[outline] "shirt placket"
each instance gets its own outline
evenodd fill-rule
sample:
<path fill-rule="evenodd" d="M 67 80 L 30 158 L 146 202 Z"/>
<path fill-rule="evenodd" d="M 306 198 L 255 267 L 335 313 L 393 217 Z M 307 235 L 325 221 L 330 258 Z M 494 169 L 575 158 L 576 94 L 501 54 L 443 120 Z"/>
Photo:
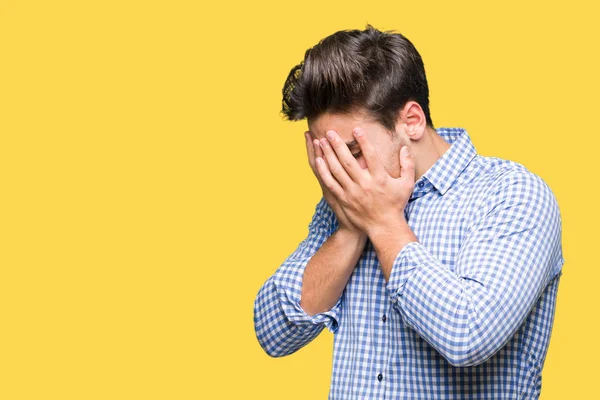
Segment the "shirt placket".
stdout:
<path fill-rule="evenodd" d="M 374 376 L 369 377 L 374 381 L 373 387 L 376 388 L 377 398 L 385 398 L 388 377 L 389 353 L 389 344 L 386 327 L 389 323 L 389 303 L 385 285 L 385 281 L 381 272 L 381 267 L 379 261 L 376 266 L 377 270 L 376 279 L 380 280 L 380 284 L 374 284 L 372 287 L 374 291 L 371 295 L 371 299 L 375 302 L 374 306 L 371 310 L 371 320 L 369 325 L 373 327 L 373 339 L 372 344 L 374 352 L 377 356 L 374 360 Z"/>
<path fill-rule="evenodd" d="M 394 336 L 391 330 L 393 328 L 391 325 L 392 321 L 391 316 L 392 305 L 389 296 L 383 296 L 387 300 L 382 302 L 382 307 L 378 322 L 379 326 L 382 333 L 381 338 L 381 345 L 384 350 L 382 357 L 383 361 L 382 376 L 381 382 L 382 386 L 383 399 L 389 398 L 388 394 L 394 383 L 392 380 L 394 376 L 397 376 L 397 370 L 393 375 L 390 367 L 392 355 L 395 353 L 395 345 L 392 341 Z"/>

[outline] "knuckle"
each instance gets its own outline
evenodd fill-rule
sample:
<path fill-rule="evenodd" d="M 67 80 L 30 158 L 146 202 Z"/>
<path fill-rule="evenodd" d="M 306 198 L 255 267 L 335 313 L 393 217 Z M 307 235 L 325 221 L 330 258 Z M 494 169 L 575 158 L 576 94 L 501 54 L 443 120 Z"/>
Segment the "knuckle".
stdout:
<path fill-rule="evenodd" d="M 356 197 L 352 189 L 353 188 L 346 188 L 345 192 L 345 199 L 347 202 L 351 202 L 355 200 Z"/>
<path fill-rule="evenodd" d="M 371 185 L 367 184 L 362 184 L 361 187 L 364 194 L 368 196 L 372 194 L 373 189 L 372 189 Z"/>

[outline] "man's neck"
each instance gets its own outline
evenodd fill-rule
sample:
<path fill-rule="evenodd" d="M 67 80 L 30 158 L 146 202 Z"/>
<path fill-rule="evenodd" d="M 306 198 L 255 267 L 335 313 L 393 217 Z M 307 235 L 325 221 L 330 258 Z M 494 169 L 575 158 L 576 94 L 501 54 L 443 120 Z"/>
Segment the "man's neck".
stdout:
<path fill-rule="evenodd" d="M 451 144 L 447 142 L 433 129 L 427 128 L 423 138 L 424 140 L 422 148 L 419 152 L 420 154 L 416 155 L 416 160 L 418 160 L 415 164 L 415 181 L 419 179 L 429 168 L 435 164 L 438 159 L 442 157 L 445 152 L 451 147 Z"/>

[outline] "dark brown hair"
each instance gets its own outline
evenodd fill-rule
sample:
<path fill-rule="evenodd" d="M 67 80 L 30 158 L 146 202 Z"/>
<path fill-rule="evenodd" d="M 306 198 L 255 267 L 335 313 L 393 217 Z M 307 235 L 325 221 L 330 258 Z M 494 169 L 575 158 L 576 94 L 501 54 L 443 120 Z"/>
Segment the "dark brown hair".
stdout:
<path fill-rule="evenodd" d="M 364 109 L 378 122 L 390 131 L 394 130 L 399 110 L 410 100 L 416 101 L 421 107 L 426 117 L 427 126 L 434 128 L 429 109 L 429 92 L 422 58 L 412 43 L 401 34 L 393 31 L 380 31 L 367 24 L 365 30 L 345 30 L 339 31 L 323 39 L 316 45 L 305 52 L 304 60 L 291 69 L 283 88 L 282 113 L 289 120 L 313 119 L 325 112 L 346 114 L 355 110 Z"/>

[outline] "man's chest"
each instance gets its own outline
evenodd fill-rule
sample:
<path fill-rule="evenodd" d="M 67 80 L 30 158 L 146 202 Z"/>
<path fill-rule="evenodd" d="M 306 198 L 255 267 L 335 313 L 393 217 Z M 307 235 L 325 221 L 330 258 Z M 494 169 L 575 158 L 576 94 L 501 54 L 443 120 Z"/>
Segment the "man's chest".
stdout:
<path fill-rule="evenodd" d="M 475 181 L 470 174 L 466 174 L 462 183 L 444 193 L 443 197 L 436 191 L 425 193 L 407 203 L 404 214 L 407 222 L 420 243 L 424 245 L 433 256 L 452 271 L 458 273 L 457 266 L 461 249 L 468 237 L 473 226 L 485 210 L 485 186 Z M 346 311 L 361 319 L 361 315 L 372 320 L 371 315 L 383 315 L 390 312 L 391 303 L 376 251 L 371 242 L 367 240 L 365 247 L 346 286 L 344 297 Z"/>

